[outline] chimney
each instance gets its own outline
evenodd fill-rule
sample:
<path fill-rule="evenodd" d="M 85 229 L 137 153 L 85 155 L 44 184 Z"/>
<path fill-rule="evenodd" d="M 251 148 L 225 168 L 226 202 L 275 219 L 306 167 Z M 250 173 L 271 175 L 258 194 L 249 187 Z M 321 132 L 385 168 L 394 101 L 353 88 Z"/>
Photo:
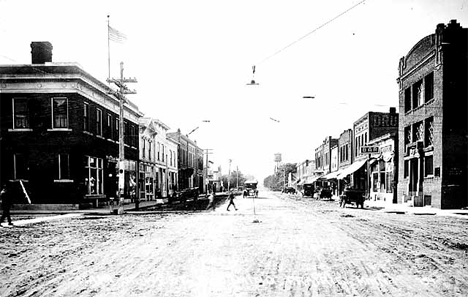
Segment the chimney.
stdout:
<path fill-rule="evenodd" d="M 396 107 L 390 107 L 389 111 L 390 113 L 391 114 L 395 114 L 396 112 Z"/>
<path fill-rule="evenodd" d="M 52 51 L 53 47 L 51 43 L 46 41 L 42 42 L 31 42 L 32 65 L 33 64 L 44 64 L 47 62 L 52 62 Z"/>

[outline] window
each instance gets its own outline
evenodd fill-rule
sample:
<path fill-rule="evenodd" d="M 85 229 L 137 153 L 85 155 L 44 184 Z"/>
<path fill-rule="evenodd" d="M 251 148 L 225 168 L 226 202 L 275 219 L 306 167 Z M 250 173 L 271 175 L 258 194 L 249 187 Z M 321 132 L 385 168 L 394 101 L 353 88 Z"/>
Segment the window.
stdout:
<path fill-rule="evenodd" d="M 163 143 L 162 146 L 162 153 L 161 151 L 162 157 L 162 162 L 166 161 L 165 160 L 165 148 Z"/>
<path fill-rule="evenodd" d="M 406 128 L 405 126 L 404 133 L 404 141 L 405 145 L 406 145 L 412 142 L 411 127 L 412 126 L 407 126 Z"/>
<path fill-rule="evenodd" d="M 413 85 L 413 95 L 412 97 L 413 109 L 419 107 L 417 106 L 421 106 L 423 103 L 423 97 L 422 80 L 420 80 Z"/>
<path fill-rule="evenodd" d="M 13 157 L 13 164 L 14 168 L 13 177 L 15 179 L 28 179 L 27 173 L 28 173 L 27 161 L 24 155 L 22 154 L 14 154 Z"/>
<path fill-rule="evenodd" d="M 160 151 L 161 147 L 160 149 L 160 144 L 158 141 L 157 146 L 157 160 L 160 161 Z"/>
<path fill-rule="evenodd" d="M 112 118 L 111 114 L 107 114 L 107 121 L 106 134 L 106 138 L 111 139 L 112 139 Z"/>
<path fill-rule="evenodd" d="M 28 100 L 25 98 L 14 98 L 13 101 L 13 115 L 14 119 L 13 126 L 14 129 L 28 129 L 30 128 L 29 121 L 29 115 Z"/>
<path fill-rule="evenodd" d="M 425 172 L 425 177 L 432 176 L 434 175 L 433 166 L 433 155 L 430 155 L 425 157 L 425 169 L 424 174 Z"/>
<path fill-rule="evenodd" d="M 424 83 L 425 87 L 424 86 L 425 92 L 424 91 L 425 102 L 427 102 L 433 99 L 434 95 L 434 74 L 432 71 L 431 73 L 427 75 L 424 79 Z"/>
<path fill-rule="evenodd" d="M 102 110 L 100 109 L 96 109 L 96 135 L 101 136 L 102 136 Z"/>
<path fill-rule="evenodd" d="M 85 131 L 89 132 L 89 104 L 85 103 L 84 102 L 83 115 L 83 131 Z"/>
<path fill-rule="evenodd" d="M 152 147 L 153 145 L 151 141 L 149 141 L 149 145 L 148 150 L 149 148 L 148 156 L 148 158 L 151 162 L 152 156 Z"/>
<path fill-rule="evenodd" d="M 409 176 L 409 160 L 404 160 L 404 173 L 403 177 L 406 178 Z"/>
<path fill-rule="evenodd" d="M 405 112 L 407 112 L 411 110 L 411 88 L 409 87 L 405 89 L 404 94 L 405 105 L 404 106 Z"/>
<path fill-rule="evenodd" d="M 120 122 L 118 118 L 116 118 L 115 121 L 115 127 L 114 131 L 115 131 L 114 135 L 114 139 L 117 140 L 119 140 L 119 136 Z"/>
<path fill-rule="evenodd" d="M 58 97 L 60 98 L 52 98 L 52 128 L 55 129 L 59 129 L 68 128 L 68 102 L 67 98 L 63 97 Z"/>
<path fill-rule="evenodd" d="M 425 140 L 425 147 L 432 146 L 433 146 L 434 138 L 434 119 L 435 118 L 431 117 L 425 120 L 425 130 L 424 134 Z"/>
<path fill-rule="evenodd" d="M 103 159 L 99 158 L 91 157 L 87 156 L 89 157 L 85 157 L 85 168 L 87 172 L 85 176 L 85 180 L 86 192 L 89 195 L 94 195 L 103 194 Z"/>
<path fill-rule="evenodd" d="M 423 141 L 424 133 L 423 122 L 421 121 L 422 122 L 415 123 L 413 127 L 413 141 Z"/>
<path fill-rule="evenodd" d="M 142 146 L 141 150 L 142 152 L 142 156 L 143 160 L 145 158 L 146 150 L 146 140 L 143 136 Z"/>
<path fill-rule="evenodd" d="M 68 180 L 72 179 L 70 178 L 69 159 L 69 154 L 58 154 L 58 170 L 57 179 L 60 180 Z"/>

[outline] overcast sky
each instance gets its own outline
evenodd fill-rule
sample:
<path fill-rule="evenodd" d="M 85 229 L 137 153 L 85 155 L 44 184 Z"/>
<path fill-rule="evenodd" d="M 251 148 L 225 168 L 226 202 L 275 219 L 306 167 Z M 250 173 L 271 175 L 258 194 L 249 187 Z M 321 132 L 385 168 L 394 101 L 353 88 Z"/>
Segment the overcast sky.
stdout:
<path fill-rule="evenodd" d="M 468 0 L 368 0 L 363 2 L 359 0 L 308 1 L 242 0 L 101 1 L 0 0 L 0 64 L 30 64 L 30 41 L 50 41 L 53 46 L 53 62 L 77 62 L 90 74 L 104 82 L 108 75 L 107 14 L 112 26 L 129 37 L 124 44 L 111 43 L 111 76 L 117 77 L 120 60 L 125 63 L 125 76 L 138 78 L 138 83 L 131 85 L 139 94 L 129 96 L 146 116 L 160 119 L 174 131 L 180 128 L 184 134 L 199 126 L 190 136 L 202 148 L 212 149 L 211 159 L 227 173 L 228 159 L 232 159 L 232 169 L 255 175 L 259 181 L 274 171 L 274 153 L 282 153 L 284 162 L 298 162 L 314 158 L 314 151 L 329 134 L 336 138 L 368 111 L 387 111 L 391 106 L 398 107 L 398 87 L 396 82 L 399 60 L 422 38 L 434 32 L 437 24 L 455 19 L 464 27 L 468 27 Z M 256 65 L 255 79 L 260 85 L 246 86 L 252 78 L 252 65 Z M 315 96 L 314 100 L 304 100 L 302 96 Z"/>

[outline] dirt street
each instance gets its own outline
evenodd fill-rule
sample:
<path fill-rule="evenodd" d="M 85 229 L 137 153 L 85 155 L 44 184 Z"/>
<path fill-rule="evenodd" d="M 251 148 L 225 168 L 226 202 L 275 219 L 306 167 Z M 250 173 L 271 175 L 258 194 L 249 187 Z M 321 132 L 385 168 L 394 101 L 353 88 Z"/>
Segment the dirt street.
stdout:
<path fill-rule="evenodd" d="M 339 208 L 337 202 L 296 199 L 284 194 L 264 193 L 256 200 L 238 198 L 234 200 L 239 210 L 226 211 L 226 204 L 212 212 L 187 212 L 108 216 L 90 216 L 51 221 L 15 228 L 0 228 L 0 296 L 468 296 L 468 220 L 450 217 L 385 213 L 371 209 Z"/>

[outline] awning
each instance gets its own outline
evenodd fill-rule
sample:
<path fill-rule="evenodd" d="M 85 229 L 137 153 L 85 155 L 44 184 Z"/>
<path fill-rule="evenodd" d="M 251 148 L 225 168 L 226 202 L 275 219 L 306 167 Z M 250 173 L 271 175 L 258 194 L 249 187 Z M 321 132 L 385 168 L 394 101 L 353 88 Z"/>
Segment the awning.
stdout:
<path fill-rule="evenodd" d="M 359 161 L 358 161 L 343 169 L 337 178 L 340 179 L 342 179 L 358 170 L 366 163 L 367 159 Z"/>
<path fill-rule="evenodd" d="M 338 175 L 339 176 L 342 171 L 341 170 L 337 170 L 339 171 L 336 171 L 329 173 L 321 178 L 328 180 L 333 179 L 337 179 Z"/>

